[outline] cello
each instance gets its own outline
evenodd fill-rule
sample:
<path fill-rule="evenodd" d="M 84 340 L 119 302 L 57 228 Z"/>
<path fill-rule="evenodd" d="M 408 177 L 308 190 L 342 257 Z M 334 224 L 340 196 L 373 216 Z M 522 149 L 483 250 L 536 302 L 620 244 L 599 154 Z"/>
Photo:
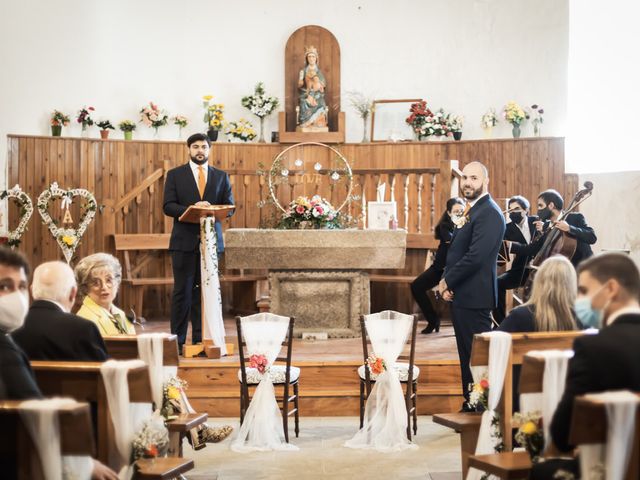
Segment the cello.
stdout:
<path fill-rule="evenodd" d="M 547 234 L 541 248 L 528 265 L 530 272 L 524 287 L 524 296 L 525 302 L 529 298 L 536 271 L 545 260 L 555 255 L 562 255 L 571 260 L 576 251 L 577 243 L 577 239 L 562 231 L 556 228 L 555 223 L 541 235 Z M 574 211 L 581 203 L 592 195 L 593 183 L 589 181 L 586 181 L 583 188 L 576 193 L 573 198 L 567 209 L 563 210 L 554 223 L 564 221 L 568 214 Z M 539 240 L 538 233 L 531 242 Z"/>

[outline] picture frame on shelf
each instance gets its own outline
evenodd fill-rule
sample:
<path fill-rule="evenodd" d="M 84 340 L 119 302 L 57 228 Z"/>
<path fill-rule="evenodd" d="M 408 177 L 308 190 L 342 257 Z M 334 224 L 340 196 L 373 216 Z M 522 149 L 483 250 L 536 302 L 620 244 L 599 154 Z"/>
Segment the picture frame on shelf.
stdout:
<path fill-rule="evenodd" d="M 410 125 L 406 123 L 406 119 L 410 114 L 411 104 L 422 101 L 418 98 L 413 99 L 386 99 L 374 100 L 373 105 L 373 110 L 371 116 L 371 142 L 388 142 L 411 141 L 415 140 L 415 135 Z"/>
<path fill-rule="evenodd" d="M 397 215 L 397 205 L 395 201 L 369 201 L 367 204 L 367 228 L 372 229 L 389 230 L 390 226 L 389 223 L 392 217 L 398 218 Z"/>

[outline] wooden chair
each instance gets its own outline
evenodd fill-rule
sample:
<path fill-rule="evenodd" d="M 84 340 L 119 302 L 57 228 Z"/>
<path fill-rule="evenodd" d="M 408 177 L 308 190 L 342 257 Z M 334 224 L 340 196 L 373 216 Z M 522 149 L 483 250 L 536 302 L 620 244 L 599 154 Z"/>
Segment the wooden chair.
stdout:
<path fill-rule="evenodd" d="M 0 435 L 0 455 L 16 459 L 17 472 L 19 480 L 45 480 L 39 454 L 21 417 L 20 410 L 21 401 L 1 401 L 0 406 L 0 423 L 2 427 L 2 435 Z M 95 445 L 89 405 L 85 403 L 61 408 L 58 412 L 60 439 L 60 455 L 86 456 L 93 456 L 95 452 Z"/>
<path fill-rule="evenodd" d="M 287 335 L 281 346 L 286 346 L 286 357 L 278 356 L 271 368 L 275 368 L 283 369 L 283 365 L 275 365 L 275 362 L 284 362 L 284 379 L 281 381 L 274 381 L 274 386 L 283 386 L 283 394 L 280 399 L 282 402 L 282 414 L 284 435 L 287 443 L 289 442 L 288 427 L 288 419 L 291 414 L 294 414 L 295 426 L 295 436 L 299 437 L 299 380 L 300 370 L 296 367 L 291 366 L 293 339 L 294 317 L 290 317 Z M 240 424 L 242 424 L 251 399 L 249 389 L 257 386 L 259 382 L 253 379 L 247 377 L 247 369 L 246 362 L 250 361 L 245 356 L 245 351 L 246 343 L 243 338 L 241 321 L 242 317 L 236 317 L 238 345 L 238 351 L 240 359 L 239 381 L 240 383 Z M 289 403 L 293 401 L 294 405 L 293 411 L 289 409 Z M 289 396 L 290 388 L 293 388 L 293 395 Z"/>
<path fill-rule="evenodd" d="M 183 453 L 182 447 L 183 439 L 194 429 L 206 423 L 208 419 L 207 413 L 183 413 L 175 419 L 165 422 L 169 433 L 170 444 L 168 451 L 168 455 L 172 457 L 181 457 Z M 135 335 L 123 335 L 119 336 L 107 336 L 103 337 L 108 353 L 110 357 L 118 360 L 127 360 L 140 358 L 137 339 Z M 177 335 L 172 335 L 164 339 L 163 344 L 163 366 L 179 366 L 179 360 L 177 340 Z M 195 449 L 205 448 L 206 444 L 196 445 L 197 439 L 192 437 L 192 441 Z"/>
<path fill-rule="evenodd" d="M 414 313 L 410 334 L 407 340 L 407 344 L 410 345 L 409 354 L 401 354 L 397 360 L 405 360 L 409 363 L 399 363 L 395 366 L 400 367 L 398 371 L 401 383 L 405 385 L 405 401 L 407 412 L 407 438 L 411 441 L 412 419 L 413 421 L 413 435 L 417 435 L 417 388 L 419 372 L 419 368 L 415 366 L 415 351 L 417 324 L 418 322 L 417 317 Z M 367 333 L 365 321 L 365 317 L 361 315 L 360 320 L 362 339 L 364 364 L 358 368 L 358 372 L 360 383 L 360 428 L 362 428 L 364 423 L 365 404 L 371 392 L 375 380 L 372 376 L 367 365 L 367 359 L 369 356 L 369 346 L 371 342 Z"/>

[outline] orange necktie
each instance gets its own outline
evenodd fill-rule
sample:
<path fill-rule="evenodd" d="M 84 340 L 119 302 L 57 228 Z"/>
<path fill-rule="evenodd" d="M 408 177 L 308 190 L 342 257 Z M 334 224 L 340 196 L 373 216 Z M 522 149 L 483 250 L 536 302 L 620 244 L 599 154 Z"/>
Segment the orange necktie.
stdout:
<path fill-rule="evenodd" d="M 203 198 L 204 193 L 206 185 L 206 182 L 204 174 L 204 167 L 199 165 L 198 170 L 198 188 L 201 199 Z"/>
<path fill-rule="evenodd" d="M 467 203 L 464 210 L 462 214 L 463 217 L 466 216 L 469 211 L 471 207 L 470 203 Z"/>

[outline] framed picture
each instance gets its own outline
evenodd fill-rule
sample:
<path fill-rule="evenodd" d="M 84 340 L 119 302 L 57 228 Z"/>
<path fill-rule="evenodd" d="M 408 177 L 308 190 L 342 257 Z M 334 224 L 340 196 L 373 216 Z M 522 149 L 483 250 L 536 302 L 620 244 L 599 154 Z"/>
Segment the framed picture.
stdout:
<path fill-rule="evenodd" d="M 389 222 L 392 216 L 397 219 L 397 206 L 395 201 L 385 202 L 369 201 L 367 204 L 367 221 L 369 229 L 374 229 L 389 230 Z"/>
<path fill-rule="evenodd" d="M 405 120 L 410 114 L 410 110 L 411 104 L 421 101 L 421 99 L 387 99 L 373 101 L 373 110 L 371 118 L 371 142 L 402 141 L 411 141 L 415 139 L 415 135 L 410 125 L 407 124 Z"/>

